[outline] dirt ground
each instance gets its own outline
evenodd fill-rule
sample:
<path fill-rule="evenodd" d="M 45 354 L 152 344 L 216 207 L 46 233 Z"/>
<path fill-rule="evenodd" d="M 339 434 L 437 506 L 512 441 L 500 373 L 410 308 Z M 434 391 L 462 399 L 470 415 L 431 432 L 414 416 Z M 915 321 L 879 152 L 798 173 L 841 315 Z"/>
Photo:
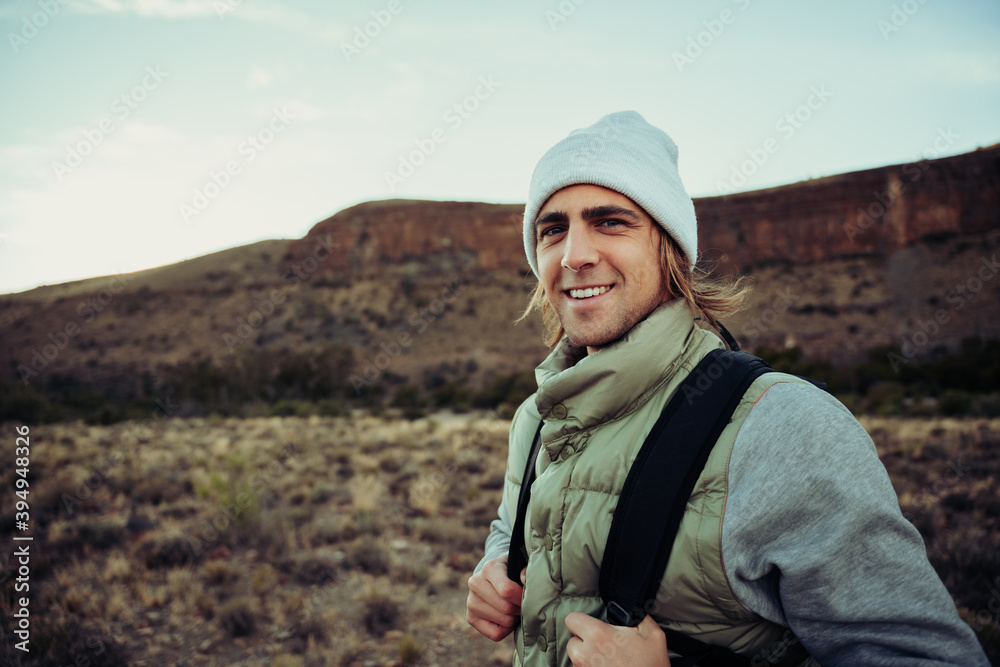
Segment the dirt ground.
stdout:
<path fill-rule="evenodd" d="M 457 415 L 443 413 L 413 421 L 375 416 L 236 419 L 178 419 L 100 426 L 72 423 L 30 427 L 29 527 L 21 531 L 6 510 L 0 528 L 5 545 L 13 535 L 32 535 L 30 591 L 32 665 L 376 665 L 505 665 L 511 661 L 510 639 L 497 646 L 465 624 L 466 582 L 477 562 L 501 496 L 509 422 L 487 413 Z M 1000 583 L 1000 497 L 998 493 L 1000 420 L 863 418 L 897 489 L 903 511 L 924 534 L 930 556 L 962 612 L 996 660 L 1000 634 L 989 595 Z M 0 615 L 10 620 L 18 598 L 10 580 L 3 582 Z M 14 664 L 21 654 L 9 646 L 11 631 L 4 627 L 0 662 Z M 0 486 L 11 501 L 17 472 L 5 463 Z M 13 445 L 14 425 L 2 429 Z M 11 569 L 9 559 L 0 571 L 0 580 Z"/>

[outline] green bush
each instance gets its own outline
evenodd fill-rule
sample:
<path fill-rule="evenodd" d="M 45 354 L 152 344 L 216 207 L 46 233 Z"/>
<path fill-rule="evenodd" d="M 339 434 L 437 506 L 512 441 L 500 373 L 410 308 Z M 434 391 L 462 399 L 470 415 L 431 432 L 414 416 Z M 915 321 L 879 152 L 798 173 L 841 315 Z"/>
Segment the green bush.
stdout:
<path fill-rule="evenodd" d="M 947 389 L 941 396 L 938 406 L 938 410 L 942 415 L 951 416 L 960 416 L 970 414 L 972 408 L 973 400 L 971 395 L 964 391 L 952 389 Z"/>
<path fill-rule="evenodd" d="M 471 405 L 472 398 L 471 393 L 467 388 L 460 386 L 454 382 L 449 382 L 434 390 L 431 396 L 431 402 L 434 407 L 439 408 L 450 408 L 458 412 L 468 411 Z"/>
<path fill-rule="evenodd" d="M 905 410 L 903 400 L 905 396 L 905 389 L 901 384 L 894 382 L 885 382 L 874 385 L 869 391 L 866 400 L 868 412 L 884 416 L 902 414 Z"/>
<path fill-rule="evenodd" d="M 801 348 L 795 347 L 781 350 L 764 348 L 757 351 L 756 355 L 768 362 L 776 371 L 809 378 L 817 381 L 826 383 L 831 389 L 835 388 L 839 389 L 832 365 L 826 362 L 815 360 L 803 359 L 803 352 Z"/>
<path fill-rule="evenodd" d="M 993 418 L 1000 417 L 1000 394 L 996 393 L 992 393 L 975 397 L 973 401 L 972 414 L 981 417 Z"/>
<path fill-rule="evenodd" d="M 476 394 L 471 401 L 476 408 L 490 409 L 496 408 L 504 404 L 515 407 L 536 391 L 537 387 L 533 371 L 525 371 L 515 374 L 497 376 L 487 387 Z"/>
<path fill-rule="evenodd" d="M 422 408 L 425 404 L 421 391 L 415 384 L 405 384 L 398 389 L 391 403 L 391 407 L 408 408 Z"/>
<path fill-rule="evenodd" d="M 20 421 L 33 424 L 57 421 L 61 418 L 60 412 L 55 408 L 47 398 L 38 393 L 34 386 L 25 384 L 19 380 L 0 378 L 0 422 L 7 421 Z"/>
<path fill-rule="evenodd" d="M 297 416 L 308 413 L 305 406 L 301 401 L 290 399 L 281 399 L 271 407 L 270 412 L 272 416 L 277 416 L 281 417 L 288 416 Z"/>

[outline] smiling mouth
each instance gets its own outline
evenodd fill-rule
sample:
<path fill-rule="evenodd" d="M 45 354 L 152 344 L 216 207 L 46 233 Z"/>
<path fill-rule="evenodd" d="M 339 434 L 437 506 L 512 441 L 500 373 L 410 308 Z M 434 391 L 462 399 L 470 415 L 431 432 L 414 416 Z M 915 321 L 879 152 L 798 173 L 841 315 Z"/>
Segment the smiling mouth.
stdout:
<path fill-rule="evenodd" d="M 591 287 L 580 289 L 573 289 L 567 290 L 567 292 L 571 298 L 579 300 L 589 298 L 603 294 L 610 290 L 613 287 L 610 285 L 604 285 L 606 286 L 595 287 Z"/>

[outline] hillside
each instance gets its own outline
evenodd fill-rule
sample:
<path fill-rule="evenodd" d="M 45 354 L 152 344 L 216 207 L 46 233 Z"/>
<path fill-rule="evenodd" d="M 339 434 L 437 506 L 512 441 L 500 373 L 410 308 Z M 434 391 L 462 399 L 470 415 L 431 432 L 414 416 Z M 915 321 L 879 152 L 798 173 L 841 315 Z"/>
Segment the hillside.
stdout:
<path fill-rule="evenodd" d="M 535 316 L 515 325 L 534 282 L 523 256 L 520 237 L 521 206 L 465 202 L 390 200 L 359 204 L 318 223 L 303 239 L 264 241 L 132 274 L 100 277 L 0 296 L 0 365 L 4 377 L 40 388 L 78 386 L 145 396 L 181 367 L 201 364 L 199 373 L 242 362 L 246 355 L 311 364 L 312 372 L 338 372 L 340 385 L 398 387 L 409 381 L 430 390 L 453 382 L 482 387 L 496 377 L 530 370 L 545 354 Z M 746 272 L 757 284 L 749 308 L 725 324 L 749 349 L 800 347 L 805 358 L 844 364 L 864 360 L 873 350 L 896 344 L 916 360 L 956 348 L 966 337 L 1000 338 L 1000 283 L 994 258 L 1000 244 L 1000 145 L 955 157 L 862 171 L 757 191 L 696 200 L 701 247 L 722 273 Z M 323 355 L 332 365 L 317 367 L 311 360 Z"/>

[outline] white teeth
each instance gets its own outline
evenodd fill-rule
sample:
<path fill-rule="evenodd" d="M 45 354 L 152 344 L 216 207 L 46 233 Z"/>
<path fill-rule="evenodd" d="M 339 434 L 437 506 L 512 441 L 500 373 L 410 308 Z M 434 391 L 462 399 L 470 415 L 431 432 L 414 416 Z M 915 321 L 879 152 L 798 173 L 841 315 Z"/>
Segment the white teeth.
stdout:
<path fill-rule="evenodd" d="M 576 289 L 569 290 L 570 296 L 575 299 L 581 299 L 603 294 L 607 292 L 610 288 L 610 286 L 604 286 L 596 288 Z"/>

